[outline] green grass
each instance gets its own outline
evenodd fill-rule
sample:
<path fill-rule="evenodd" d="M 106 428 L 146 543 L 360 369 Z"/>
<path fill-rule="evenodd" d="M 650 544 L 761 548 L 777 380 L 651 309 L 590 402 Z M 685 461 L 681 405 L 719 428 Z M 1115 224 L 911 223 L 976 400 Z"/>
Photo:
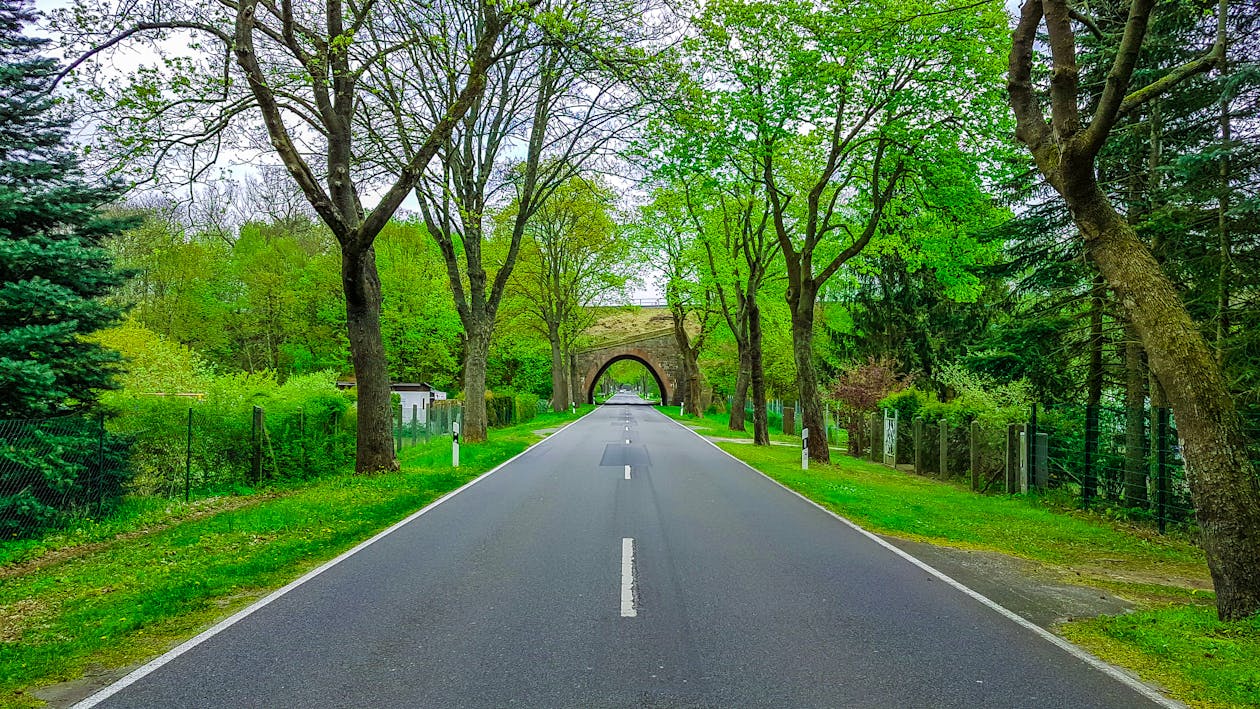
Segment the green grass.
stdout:
<path fill-rule="evenodd" d="M 1066 637 L 1114 663 L 1126 666 L 1163 685 L 1183 702 L 1198 707 L 1260 707 L 1260 614 L 1247 621 L 1228 623 L 1218 621 L 1214 608 L 1205 606 L 1175 605 L 1111 617 L 1107 616 L 1070 623 L 1060 629 Z"/>
<path fill-rule="evenodd" d="M 437 443 L 404 450 L 402 473 L 373 476 L 339 475 L 259 496 L 257 500 L 212 514 L 172 523 L 149 533 L 140 527 L 119 532 L 124 536 L 82 555 L 66 554 L 66 559 L 0 582 L 0 706 L 37 706 L 28 689 L 77 677 L 90 664 L 115 668 L 150 657 L 348 548 L 521 451 L 539 438 L 531 432 L 573 419 L 569 414 L 544 414 L 519 426 L 491 431 L 487 443 L 461 446 L 461 468 L 451 469 L 449 444 Z"/>
<path fill-rule="evenodd" d="M 907 474 L 877 464 L 835 454 L 832 465 L 812 464 L 809 471 L 801 471 L 798 452 L 790 449 L 718 443 L 721 448 L 796 491 L 872 531 L 954 547 L 996 551 L 1028 560 L 1135 601 L 1142 609 L 1134 613 L 1076 621 L 1058 627 L 1064 635 L 1108 661 L 1132 669 L 1194 707 L 1260 707 L 1260 617 L 1228 624 L 1216 621 L 1212 592 L 1192 588 L 1208 578 L 1203 552 L 1184 537 L 1157 535 L 1148 529 L 1088 513 L 1068 511 L 1048 501 L 1026 496 L 978 495 L 958 484 Z"/>
<path fill-rule="evenodd" d="M 657 406 L 655 408 L 670 417 L 684 423 L 703 435 L 714 437 L 753 440 L 751 415 L 746 421 L 744 431 L 734 431 L 729 428 L 729 414 L 708 412 L 702 417 L 679 414 L 679 406 Z M 799 445 L 801 440 L 799 434 L 786 435 L 772 422 L 769 428 L 771 441 Z M 847 438 L 845 430 L 838 431 L 839 439 L 831 441 L 831 446 L 843 446 Z"/>

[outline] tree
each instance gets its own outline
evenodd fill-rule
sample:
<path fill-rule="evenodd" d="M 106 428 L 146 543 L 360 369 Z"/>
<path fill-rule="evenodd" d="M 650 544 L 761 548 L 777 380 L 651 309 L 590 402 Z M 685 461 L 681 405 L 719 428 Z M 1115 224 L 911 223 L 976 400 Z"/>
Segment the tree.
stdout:
<path fill-rule="evenodd" d="M 660 187 L 654 192 L 652 201 L 640 208 L 636 240 L 641 261 L 654 265 L 660 271 L 675 340 L 683 359 L 683 378 L 673 396 L 680 399 L 688 413 L 698 416 L 704 413 L 703 401 L 705 394 L 698 356 L 718 322 L 714 301 L 716 296 L 711 281 L 701 278 L 701 265 L 704 261 L 703 249 L 693 221 L 687 209 L 685 190 L 676 184 Z"/>
<path fill-rule="evenodd" d="M 466 113 L 481 100 L 489 70 L 501 56 L 500 35 L 542 0 L 525 0 L 505 6 L 491 0 L 458 0 L 345 3 L 341 0 L 297 6 L 293 2 L 162 0 L 140 7 L 108 0 L 78 0 L 73 8 L 60 14 L 60 30 L 75 45 L 90 48 L 65 71 L 71 72 L 98 55 L 129 41 L 144 42 L 166 60 L 164 67 L 139 71 L 121 91 L 105 82 L 84 94 L 98 103 L 99 125 L 116 165 L 134 162 L 148 165 L 154 180 L 174 155 L 186 154 L 194 178 L 215 162 L 226 143 L 257 144 L 257 123 L 249 125 L 244 116 L 260 122 L 270 149 L 340 245 L 348 340 L 358 388 L 357 471 L 396 470 L 391 430 L 390 391 L 380 323 L 381 293 L 373 243 Z M 447 84 L 449 99 L 408 129 L 412 150 L 386 173 L 363 170 L 370 135 L 380 118 L 367 99 L 400 74 L 438 75 Z M 186 36 L 191 54 L 163 52 L 163 39 Z M 384 186 L 371 210 L 360 197 L 370 188 Z M 453 18 L 465 18 L 456 37 L 447 33 Z M 418 60 L 438 56 L 443 60 L 437 65 Z M 207 39 L 216 45 L 213 50 L 200 44 Z M 368 34 L 377 42 L 361 41 Z"/>
<path fill-rule="evenodd" d="M 1063 199 L 1084 239 L 1086 252 L 1115 293 L 1147 352 L 1149 362 L 1174 411 L 1184 445 L 1188 479 L 1217 596 L 1218 615 L 1225 620 L 1242 619 L 1260 610 L 1260 561 L 1254 551 L 1260 547 L 1260 492 L 1254 467 L 1248 459 L 1248 441 L 1215 357 L 1174 286 L 1148 248 L 1100 188 L 1095 164 L 1119 119 L 1158 98 L 1195 75 L 1220 66 L 1225 59 L 1227 2 L 1218 5 L 1218 26 L 1210 49 L 1188 62 L 1159 71 L 1149 82 L 1135 89 L 1132 85 L 1155 0 L 1130 0 L 1124 31 L 1118 35 L 1113 59 L 1094 93 L 1082 91 L 1073 21 L 1090 24 L 1064 0 L 1024 0 L 1009 59 L 1008 94 L 1017 122 L 1017 139 L 1028 148 L 1040 173 Z M 1049 120 L 1041 106 L 1042 89 L 1033 78 L 1039 27 L 1045 27 L 1050 53 Z"/>
<path fill-rule="evenodd" d="M 607 155 L 633 125 L 644 100 L 634 83 L 652 60 L 645 52 L 653 27 L 642 19 L 651 6 L 646 2 L 549 0 L 541 2 L 533 22 L 514 26 L 504 37 L 504 57 L 487 76 L 487 92 L 456 125 L 414 191 L 429 232 L 441 248 L 464 333 L 464 419 L 460 435 L 471 444 L 485 439 L 487 422 L 484 401 L 487 361 L 497 316 L 518 258 L 527 223 L 553 192 L 588 165 Z M 428 115 L 448 105 L 456 97 L 445 74 L 395 74 L 365 109 L 390 117 L 392 127 L 374 131 L 379 163 L 389 172 L 412 162 L 421 145 L 412 138 L 416 124 L 425 125 Z M 506 244 L 495 263 L 487 259 L 488 220 L 494 211 L 509 202 L 515 204 L 515 218 L 503 236 Z M 418 47 L 416 51 L 431 52 L 439 64 L 449 62 L 443 55 L 458 50 L 456 41 L 443 48 Z M 378 47 L 389 47 L 389 38 L 372 37 Z M 458 25 L 447 25 L 443 31 L 461 35 Z"/>
<path fill-rule="evenodd" d="M 569 362 L 573 356 L 572 345 L 591 324 L 589 307 L 624 290 L 627 278 L 622 272 L 627 248 L 610 213 L 613 208 L 614 194 L 598 180 L 575 176 L 557 188 L 526 224 L 525 240 L 512 280 L 520 306 L 531 315 L 550 344 L 552 369 L 552 405 L 554 412 L 567 410 L 571 401 Z M 500 214 L 499 223 L 509 228 L 515 221 L 515 204 Z"/>
<path fill-rule="evenodd" d="M 428 382 L 443 390 L 458 389 L 459 350 L 461 327 L 454 305 L 440 252 L 422 224 L 415 219 L 405 222 L 392 222 L 382 231 L 377 248 L 381 274 L 383 297 L 382 328 L 391 377 L 395 381 Z"/>
<path fill-rule="evenodd" d="M 90 406 L 98 390 L 110 387 L 119 356 L 81 337 L 113 324 L 120 318 L 120 310 L 101 299 L 125 280 L 101 245 L 101 239 L 124 228 L 129 221 L 102 216 L 98 208 L 118 198 L 118 189 L 89 187 L 82 179 L 67 138 L 70 120 L 56 116 L 54 99 L 46 93 L 58 69 L 54 61 L 35 56 L 48 43 L 20 35 L 22 25 L 35 19 L 24 3 L 7 0 L 0 5 L 0 175 L 0 340 L 0 418 L 38 418 L 72 407 Z"/>
<path fill-rule="evenodd" d="M 748 390 L 752 388 L 754 445 L 769 445 L 765 373 L 763 361 L 763 322 L 758 297 L 763 284 L 779 253 L 779 245 L 768 232 L 769 206 L 759 193 L 757 184 L 733 179 L 709 191 L 700 185 L 685 185 L 686 204 L 704 252 L 708 278 L 717 297 L 718 308 L 736 343 L 738 367 L 728 425 L 731 430 L 744 431 Z"/>
<path fill-rule="evenodd" d="M 726 143 L 752 159 L 769 205 L 771 228 L 785 257 L 799 395 L 805 426 L 820 432 L 824 424 L 814 357 L 815 306 L 829 280 L 873 243 L 899 249 L 898 234 L 884 223 L 887 215 L 916 211 L 916 203 L 944 213 L 941 230 L 975 204 L 974 195 L 948 190 L 950 181 L 966 175 L 965 184 L 975 184 L 981 150 L 1000 125 L 992 121 L 962 131 L 963 118 L 990 115 L 999 98 L 993 88 L 998 69 L 987 46 L 1006 22 L 997 7 L 956 10 L 943 3 L 778 3 L 728 0 L 707 3 L 697 20 L 696 74 L 708 76 L 713 98 L 726 116 Z M 826 462 L 831 456 L 824 435 L 809 438 L 811 459 Z M 976 89 L 963 93 L 953 90 L 960 85 Z"/>
<path fill-rule="evenodd" d="M 111 388 L 120 355 L 85 337 L 118 321 L 120 309 L 105 302 L 103 296 L 123 283 L 125 275 L 114 267 L 100 240 L 124 228 L 128 221 L 102 215 L 100 208 L 118 197 L 118 189 L 90 187 L 85 183 L 67 139 L 70 121 L 57 113 L 55 101 L 49 94 L 57 63 L 36 55 L 48 42 L 21 35 L 23 25 L 36 19 L 25 2 L 0 0 L 0 419 L 37 419 L 86 411 L 96 400 L 100 390 Z M 123 477 L 120 467 L 77 454 L 84 450 L 98 450 L 85 421 L 63 418 L 60 426 L 31 421 L 7 421 L 0 444 L 0 516 L 6 522 L 0 532 L 7 536 L 50 523 L 59 509 L 118 493 Z M 108 446 L 112 459 L 117 458 L 117 446 L 112 440 Z"/>

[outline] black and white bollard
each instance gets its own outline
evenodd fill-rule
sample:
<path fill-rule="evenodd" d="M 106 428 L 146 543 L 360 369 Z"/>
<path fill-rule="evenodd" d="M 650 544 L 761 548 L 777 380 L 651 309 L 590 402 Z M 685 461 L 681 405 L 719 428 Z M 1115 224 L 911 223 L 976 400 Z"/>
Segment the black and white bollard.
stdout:
<path fill-rule="evenodd" d="M 809 432 L 809 428 L 802 428 L 801 439 L 802 437 L 802 447 L 801 462 L 802 470 L 808 470 L 809 464 L 808 442 Z"/>
<path fill-rule="evenodd" d="M 452 465 L 455 469 L 459 467 L 459 437 L 460 425 L 458 421 L 452 423 Z"/>

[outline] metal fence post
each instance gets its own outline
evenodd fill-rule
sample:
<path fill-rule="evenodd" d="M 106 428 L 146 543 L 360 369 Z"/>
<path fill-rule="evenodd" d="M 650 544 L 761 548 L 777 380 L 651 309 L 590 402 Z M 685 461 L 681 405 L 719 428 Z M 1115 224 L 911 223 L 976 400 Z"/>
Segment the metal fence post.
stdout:
<path fill-rule="evenodd" d="M 939 422 L 939 473 L 941 478 L 948 478 L 948 423 L 943 417 Z"/>
<path fill-rule="evenodd" d="M 971 489 L 974 493 L 979 490 L 980 448 L 979 450 L 980 427 L 979 422 L 973 420 L 970 425 L 969 450 L 970 484 Z"/>
<path fill-rule="evenodd" d="M 870 458 L 871 462 L 877 462 L 880 460 L 882 443 L 882 412 L 870 414 L 870 431 L 871 435 Z"/>
<path fill-rule="evenodd" d="M 1082 503 L 1084 508 L 1088 510 L 1096 494 L 1097 484 L 1097 475 L 1095 469 L 1098 441 L 1099 410 L 1096 404 L 1086 405 L 1084 468 L 1084 478 L 1082 482 Z"/>
<path fill-rule="evenodd" d="M 925 422 L 922 417 L 915 417 L 913 421 L 912 431 L 913 441 L 914 465 L 914 473 L 921 475 L 924 473 L 923 448 L 923 443 Z"/>
<path fill-rule="evenodd" d="M 1165 533 L 1166 529 L 1169 486 L 1167 460 L 1168 445 L 1169 411 L 1168 407 L 1157 407 L 1157 449 L 1156 453 L 1157 481 L 1157 515 L 1158 529 L 1161 534 Z"/>
<path fill-rule="evenodd" d="M 253 408 L 252 431 L 252 474 L 255 484 L 261 483 L 262 475 L 262 433 L 264 425 L 264 411 L 262 407 L 255 405 Z"/>
<path fill-rule="evenodd" d="M 187 426 L 186 461 L 185 474 L 185 485 L 184 496 L 186 504 L 190 499 L 190 487 L 191 465 L 193 438 L 193 422 L 194 410 L 190 407 L 188 411 Z"/>
<path fill-rule="evenodd" d="M 1030 418 L 1026 430 L 1025 442 L 1026 446 L 1026 457 L 1027 463 L 1025 484 L 1028 489 L 1034 489 L 1036 485 L 1034 469 L 1036 458 L 1036 451 L 1038 406 L 1034 402 L 1031 407 Z"/>
<path fill-rule="evenodd" d="M 299 443 L 300 461 L 302 470 L 305 473 L 307 469 L 307 458 L 305 428 L 305 417 L 304 408 L 299 408 L 298 413 Z"/>
<path fill-rule="evenodd" d="M 103 512 L 103 504 L 105 492 L 104 488 L 105 446 L 105 439 L 106 435 L 105 426 L 105 414 L 102 412 L 98 414 L 98 431 L 96 477 L 97 507 L 97 516 L 99 517 Z"/>
<path fill-rule="evenodd" d="M 1008 424 L 1006 446 L 1005 477 L 1006 493 L 1015 494 L 1019 488 L 1019 470 L 1020 454 L 1019 449 L 1021 424 Z"/>

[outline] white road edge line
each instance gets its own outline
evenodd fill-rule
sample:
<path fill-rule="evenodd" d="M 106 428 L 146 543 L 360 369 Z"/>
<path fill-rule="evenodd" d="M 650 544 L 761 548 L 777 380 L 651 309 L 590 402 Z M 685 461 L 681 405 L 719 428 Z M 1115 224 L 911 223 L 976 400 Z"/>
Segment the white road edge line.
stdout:
<path fill-rule="evenodd" d="M 314 568 L 288 584 L 274 591 L 163 654 L 142 665 L 118 680 L 74 705 L 71 709 L 89 709 L 109 698 L 268 605 L 300 586 L 394 532 L 507 466 L 525 454 L 552 440 L 566 429 L 599 410 L 595 408 L 509 459 L 458 488 L 438 498 L 419 510 L 336 557 Z"/>
<path fill-rule="evenodd" d="M 634 558 L 634 538 L 622 538 L 621 588 L 621 604 L 620 613 L 621 617 L 637 617 L 635 605 L 633 572 Z"/>
<path fill-rule="evenodd" d="M 631 465 L 624 465 L 624 480 L 631 480 Z"/>
<path fill-rule="evenodd" d="M 1127 671 L 1103 660 L 1065 639 L 1041 627 L 983 595 L 846 518 L 788 487 L 727 452 L 694 430 L 662 413 L 666 419 L 693 434 L 739 464 L 760 475 L 779 487 L 838 520 L 888 550 L 1001 615 L 1057 646 L 1064 651 L 1132 689 L 1153 702 L 1168 709 L 1186 709 L 1186 705 L 1166 696 Z"/>

